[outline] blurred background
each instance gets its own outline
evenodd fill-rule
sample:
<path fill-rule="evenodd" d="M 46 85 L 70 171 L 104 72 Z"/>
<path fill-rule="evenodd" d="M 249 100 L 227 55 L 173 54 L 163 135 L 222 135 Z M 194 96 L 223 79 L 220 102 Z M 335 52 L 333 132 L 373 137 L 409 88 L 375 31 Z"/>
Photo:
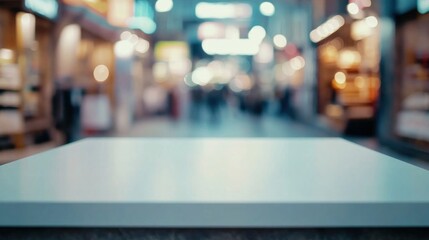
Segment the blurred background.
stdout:
<path fill-rule="evenodd" d="M 428 166 L 429 155 L 429 0 L 238 0 L 234 1 L 196 0 L 0 0 L 0 164 L 14 160 L 87 137 L 101 136 L 162 137 L 324 137 L 339 136 L 407 161 Z"/>

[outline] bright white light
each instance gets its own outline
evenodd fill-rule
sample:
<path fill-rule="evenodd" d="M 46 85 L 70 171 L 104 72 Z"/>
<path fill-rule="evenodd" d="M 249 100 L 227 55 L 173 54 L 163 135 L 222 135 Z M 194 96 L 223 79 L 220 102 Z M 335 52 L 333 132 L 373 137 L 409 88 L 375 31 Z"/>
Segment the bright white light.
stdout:
<path fill-rule="evenodd" d="M 270 2 L 264 2 L 260 4 L 260 12 L 265 16 L 270 16 L 274 15 L 275 11 L 275 6 Z"/>
<path fill-rule="evenodd" d="M 321 41 L 329 36 L 335 32 L 339 29 L 345 24 L 345 20 L 342 16 L 338 15 L 336 15 L 325 22 L 315 29 L 310 32 L 310 39 L 314 42 L 316 43 Z"/>
<path fill-rule="evenodd" d="M 344 25 L 345 21 L 343 17 L 339 15 L 337 15 L 331 18 L 327 21 L 327 24 L 331 25 L 334 29 L 338 29 L 340 27 Z"/>
<path fill-rule="evenodd" d="M 358 14 L 360 11 L 359 6 L 355 3 L 349 3 L 347 6 L 347 12 L 348 10 L 349 14 L 354 15 Z"/>
<path fill-rule="evenodd" d="M 274 36 L 273 39 L 274 46 L 278 49 L 283 49 L 287 44 L 287 40 L 285 36 L 280 34 L 278 34 Z"/>
<path fill-rule="evenodd" d="M 208 67 L 199 67 L 193 71 L 191 79 L 193 80 L 191 81 L 198 85 L 203 86 L 207 85 L 212 79 L 213 78 L 213 74 Z"/>
<path fill-rule="evenodd" d="M 259 49 L 259 43 L 252 40 L 246 39 L 207 39 L 202 41 L 202 47 L 205 52 L 210 55 L 254 55 L 258 53 Z"/>
<path fill-rule="evenodd" d="M 240 73 L 242 74 L 238 74 L 229 84 L 229 88 L 233 91 L 236 92 L 247 91 L 251 89 L 253 87 L 254 83 L 252 79 L 246 74 Z"/>
<path fill-rule="evenodd" d="M 128 40 L 130 43 L 134 45 L 138 43 L 139 37 L 137 35 L 133 34 L 132 34 Z"/>
<path fill-rule="evenodd" d="M 128 31 L 125 31 L 120 34 L 120 39 L 123 40 L 129 40 L 132 35 L 132 33 Z"/>
<path fill-rule="evenodd" d="M 173 74 L 181 76 L 183 76 L 190 71 L 192 66 L 192 62 L 188 59 L 176 59 L 178 60 L 173 60 L 169 61 L 168 65 L 169 71 Z"/>
<path fill-rule="evenodd" d="M 266 34 L 266 30 L 261 26 L 255 26 L 249 31 L 248 36 L 248 38 L 255 41 L 261 41 L 265 38 Z"/>
<path fill-rule="evenodd" d="M 335 75 L 334 80 L 335 78 L 335 82 L 341 85 L 345 83 L 346 83 L 346 77 L 345 73 L 341 72 L 337 72 Z"/>
<path fill-rule="evenodd" d="M 351 28 L 351 37 L 355 40 L 359 40 L 363 39 L 372 35 L 374 31 L 374 29 L 369 26 L 365 20 L 360 20 L 352 23 Z"/>
<path fill-rule="evenodd" d="M 299 56 L 292 58 L 289 62 L 292 69 L 296 71 L 301 69 L 304 68 L 305 64 L 305 60 L 302 56 Z"/>
<path fill-rule="evenodd" d="M 143 39 L 140 38 L 137 43 L 136 47 L 135 48 L 136 51 L 142 54 L 146 53 L 149 50 L 150 46 L 149 42 L 147 40 Z"/>
<path fill-rule="evenodd" d="M 378 23 L 378 21 L 376 17 L 374 16 L 370 16 L 366 18 L 365 17 L 365 22 L 369 27 L 373 28 L 377 27 Z"/>
<path fill-rule="evenodd" d="M 198 28 L 198 37 L 201 41 L 202 40 L 210 38 L 221 38 L 225 37 L 226 33 L 225 35 L 226 30 L 224 25 L 220 23 L 214 22 L 205 22 L 201 24 L 200 24 Z"/>
<path fill-rule="evenodd" d="M 260 49 L 258 53 L 255 57 L 255 61 L 259 63 L 269 63 L 274 60 L 272 59 L 274 58 L 273 47 L 270 43 L 264 42 L 263 42 L 260 47 Z"/>
<path fill-rule="evenodd" d="M 109 76 L 109 69 L 104 65 L 99 65 L 95 67 L 93 73 L 94 79 L 98 82 L 102 82 L 106 81 Z"/>
<path fill-rule="evenodd" d="M 34 17 L 34 15 L 29 13 L 22 13 L 21 18 L 22 23 L 27 24 L 32 24 Z"/>
<path fill-rule="evenodd" d="M 230 39 L 239 39 L 240 37 L 240 32 L 238 28 L 239 27 L 233 26 L 228 26 L 227 28 L 226 26 L 225 33 L 225 38 Z"/>
<path fill-rule="evenodd" d="M 152 70 L 154 77 L 156 81 L 161 82 L 166 80 L 169 74 L 168 63 L 164 62 L 158 62 L 154 64 Z"/>
<path fill-rule="evenodd" d="M 126 40 L 123 40 L 116 42 L 114 46 L 114 52 L 117 57 L 122 58 L 128 58 L 132 56 L 134 49 L 134 48 L 133 44 Z"/>
<path fill-rule="evenodd" d="M 158 0 L 155 5 L 155 10 L 158 12 L 168 12 L 173 8 L 173 4 L 174 5 L 172 0 Z"/>
<path fill-rule="evenodd" d="M 352 68 L 360 65 L 361 63 L 361 56 L 359 52 L 355 50 L 344 49 L 340 51 L 339 56 L 337 60 L 337 65 L 339 68 L 346 69 Z"/>
<path fill-rule="evenodd" d="M 218 60 L 215 60 L 211 62 L 206 66 L 211 70 L 212 74 L 213 72 L 214 77 L 212 81 L 216 83 L 225 84 L 229 82 L 233 76 L 233 73 L 231 72 L 231 68 L 228 68 L 228 66 L 232 66 L 231 65 Z"/>
<path fill-rule="evenodd" d="M 311 41 L 316 43 L 322 40 L 322 37 L 318 34 L 316 30 L 314 30 L 310 32 L 310 37 Z"/>
<path fill-rule="evenodd" d="M 4 48 L 0 49 L 0 59 L 2 60 L 9 61 L 13 60 L 14 56 L 14 52 L 10 49 L 7 49 Z"/>
<path fill-rule="evenodd" d="M 196 16 L 201 19 L 208 18 L 218 19 L 241 18 L 250 18 L 252 15 L 252 8 L 249 4 L 239 3 L 215 3 L 201 2 L 196 5 L 195 12 Z"/>

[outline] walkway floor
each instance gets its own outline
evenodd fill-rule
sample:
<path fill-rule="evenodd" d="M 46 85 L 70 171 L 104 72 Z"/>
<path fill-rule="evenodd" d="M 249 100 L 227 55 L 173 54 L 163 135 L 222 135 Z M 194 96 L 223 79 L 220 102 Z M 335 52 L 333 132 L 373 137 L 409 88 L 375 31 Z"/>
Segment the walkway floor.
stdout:
<path fill-rule="evenodd" d="M 163 117 L 156 117 L 141 121 L 133 126 L 132 129 L 125 132 L 114 134 L 116 136 L 139 137 L 229 137 L 328 137 L 332 135 L 325 131 L 292 121 L 281 118 L 277 118 L 269 116 L 257 117 L 246 115 L 237 115 L 222 116 L 219 121 L 213 121 L 209 119 L 195 120 L 174 120 Z"/>
<path fill-rule="evenodd" d="M 257 117 L 244 114 L 227 112 L 223 114 L 218 121 L 211 121 L 208 116 L 203 116 L 200 120 L 190 119 L 173 120 L 165 117 L 154 117 L 137 122 L 132 128 L 127 131 L 113 134 L 114 137 L 215 137 L 272 137 L 276 138 L 287 137 L 338 137 L 338 135 L 328 131 L 284 118 L 277 117 L 268 115 L 268 116 Z M 417 159 L 405 156 L 390 149 L 379 145 L 375 138 L 359 138 L 346 138 L 346 139 L 369 148 L 409 163 L 429 170 L 429 160 Z"/>
<path fill-rule="evenodd" d="M 287 119 L 283 117 L 277 117 L 272 115 L 257 117 L 236 112 L 225 112 L 215 121 L 204 115 L 199 120 L 193 119 L 189 119 L 173 120 L 166 117 L 158 117 L 146 118 L 133 124 L 129 130 L 121 132 L 117 132 L 107 135 L 113 137 L 212 137 L 216 138 L 221 137 L 272 137 L 276 138 L 291 137 L 339 137 L 331 132 L 305 124 Z M 429 170 L 429 160 L 416 159 L 405 156 L 395 152 L 388 148 L 379 145 L 374 138 L 349 138 L 349 140 L 374 150 L 391 156 L 395 158 Z M 49 146 L 47 147 L 39 147 L 21 152 L 1 153 L 0 160 L 0 165 L 4 163 L 50 149 L 55 146 Z"/>

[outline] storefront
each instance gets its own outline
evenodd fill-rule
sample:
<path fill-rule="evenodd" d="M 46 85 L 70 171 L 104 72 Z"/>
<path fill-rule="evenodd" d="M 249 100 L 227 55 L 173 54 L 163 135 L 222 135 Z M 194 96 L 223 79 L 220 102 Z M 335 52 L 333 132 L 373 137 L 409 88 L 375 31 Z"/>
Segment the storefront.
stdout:
<path fill-rule="evenodd" d="M 60 3 L 55 0 L 48 1 L 27 0 L 23 1 L 16 1 L 3 4 L 0 10 L 0 68 L 0 127 L 0 132 L 3 148 L 21 148 L 41 142 L 52 140 L 51 98 L 52 94 L 53 72 L 53 45 L 54 23 L 57 19 Z"/>
<path fill-rule="evenodd" d="M 369 8 L 358 7 L 359 17 L 351 13 L 344 15 L 336 15 L 331 17 L 311 32 L 310 37 L 317 47 L 317 77 L 318 81 L 317 88 L 317 111 L 324 126 L 343 134 L 357 135 L 374 135 L 380 81 L 379 76 L 379 64 L 380 56 L 378 16 Z M 355 3 L 351 0 L 349 5 Z"/>
<path fill-rule="evenodd" d="M 138 91 L 142 91 L 142 81 L 144 77 L 146 59 L 150 46 L 147 35 L 143 33 L 141 29 L 132 29 L 128 25 L 128 20 L 133 19 L 133 13 L 137 8 L 133 1 L 113 1 L 99 0 L 95 1 L 81 0 L 66 0 L 61 21 L 57 28 L 58 38 L 56 53 L 58 61 L 56 74 L 58 93 L 66 98 L 68 103 L 62 109 L 69 108 L 70 110 L 64 112 L 73 112 L 73 123 L 63 129 L 69 141 L 74 141 L 84 135 L 129 128 L 136 115 L 141 115 L 138 98 Z M 71 100 L 75 95 L 77 99 L 78 103 Z M 120 2 L 121 11 L 116 11 Z M 63 115 L 59 114 L 59 119 Z"/>
<path fill-rule="evenodd" d="M 57 108 L 56 120 L 59 124 L 67 142 L 74 141 L 83 136 L 111 130 L 113 126 L 112 117 L 115 98 L 115 65 L 114 44 L 119 37 L 120 29 L 107 23 L 108 8 L 107 1 L 70 1 L 66 1 L 61 21 L 57 28 L 58 39 L 56 45 L 57 66 L 56 77 L 57 88 L 56 92 L 60 103 Z"/>
<path fill-rule="evenodd" d="M 391 49 L 394 55 L 394 70 L 393 81 L 391 81 L 392 87 L 386 90 L 395 97 L 388 99 L 384 105 L 386 113 L 390 116 L 386 120 L 387 130 L 381 132 L 381 140 L 398 150 L 407 152 L 414 155 L 429 156 L 429 32 L 426 30 L 429 23 L 429 1 L 419 0 L 421 1 L 397 1 L 392 18 L 396 24 L 396 28 L 394 32 L 395 42 L 394 49 Z M 389 76 L 388 71 L 384 75 Z"/>

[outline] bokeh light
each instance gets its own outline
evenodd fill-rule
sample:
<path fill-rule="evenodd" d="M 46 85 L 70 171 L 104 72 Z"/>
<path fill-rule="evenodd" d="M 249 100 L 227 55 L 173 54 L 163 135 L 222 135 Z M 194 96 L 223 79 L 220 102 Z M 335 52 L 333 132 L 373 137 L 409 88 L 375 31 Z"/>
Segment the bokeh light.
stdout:
<path fill-rule="evenodd" d="M 287 40 L 285 36 L 281 34 L 278 34 L 274 36 L 273 39 L 274 46 L 278 49 L 283 49 L 287 44 Z"/>
<path fill-rule="evenodd" d="M 174 5 L 173 1 L 171 0 L 158 0 L 155 5 L 155 10 L 158 12 L 167 12 L 171 11 Z"/>
<path fill-rule="evenodd" d="M 349 3 L 347 6 L 347 10 L 349 14 L 354 15 L 358 14 L 360 11 L 359 6 L 355 3 Z"/>
<path fill-rule="evenodd" d="M 255 41 L 261 41 L 265 38 L 266 34 L 266 30 L 261 26 L 257 25 L 257 26 L 252 27 L 248 34 L 248 38 Z"/>
<path fill-rule="evenodd" d="M 262 2 L 260 5 L 260 10 L 261 14 L 263 14 L 265 16 L 270 16 L 274 15 L 275 11 L 275 6 L 270 2 Z"/>
<path fill-rule="evenodd" d="M 370 16 L 366 18 L 365 17 L 365 22 L 369 27 L 374 28 L 378 26 L 378 21 L 376 17 L 374 16 Z"/>
<path fill-rule="evenodd" d="M 93 73 L 94 79 L 98 82 L 103 82 L 107 80 L 109 76 L 109 70 L 107 66 L 105 65 L 99 65 L 95 67 Z"/>

